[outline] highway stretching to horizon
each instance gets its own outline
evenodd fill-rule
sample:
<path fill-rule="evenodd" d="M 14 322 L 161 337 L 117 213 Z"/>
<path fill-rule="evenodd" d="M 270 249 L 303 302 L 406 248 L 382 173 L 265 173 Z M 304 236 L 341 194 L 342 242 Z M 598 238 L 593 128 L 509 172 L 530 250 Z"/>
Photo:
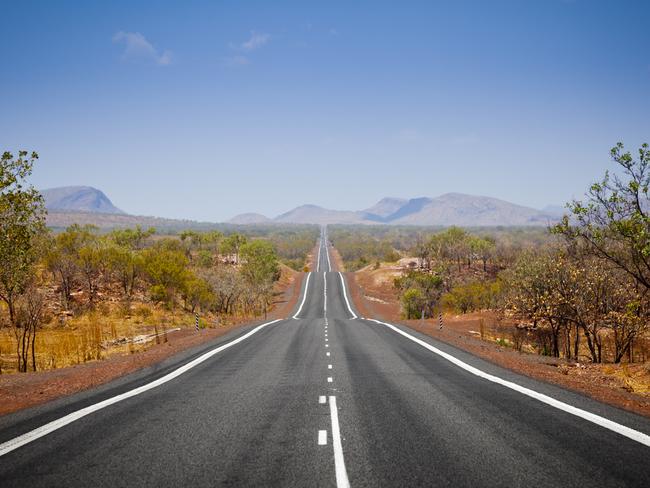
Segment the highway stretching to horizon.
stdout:
<path fill-rule="evenodd" d="M 306 275 L 297 305 L 288 318 L 243 327 L 163 362 L 97 388 L 0 418 L 0 487 L 177 486 L 359 486 L 548 487 L 590 486 L 595 487 L 650 486 L 650 420 L 590 399 L 582 395 L 511 372 L 406 327 L 359 316 L 351 301 L 346 275 L 338 271 L 330 257 L 330 245 L 324 228 L 319 245 L 316 270 Z"/>

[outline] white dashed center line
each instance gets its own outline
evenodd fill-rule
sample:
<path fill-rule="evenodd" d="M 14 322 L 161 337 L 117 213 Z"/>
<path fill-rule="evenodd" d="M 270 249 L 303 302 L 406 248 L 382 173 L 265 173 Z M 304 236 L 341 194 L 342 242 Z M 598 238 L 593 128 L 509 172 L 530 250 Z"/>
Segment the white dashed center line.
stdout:
<path fill-rule="evenodd" d="M 318 445 L 326 445 L 327 443 L 327 431 L 325 430 L 319 430 L 318 435 Z"/>

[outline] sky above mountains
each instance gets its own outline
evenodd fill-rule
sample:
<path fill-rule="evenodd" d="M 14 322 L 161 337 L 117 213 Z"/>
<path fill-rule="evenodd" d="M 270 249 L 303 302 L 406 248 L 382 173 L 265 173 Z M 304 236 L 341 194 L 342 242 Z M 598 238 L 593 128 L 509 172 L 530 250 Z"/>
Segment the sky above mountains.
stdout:
<path fill-rule="evenodd" d="M 644 1 L 503 1 L 447 2 L 182 2 L 4 2 L 2 9 L 0 97 L 5 114 L 0 120 L 1 150 L 34 149 L 42 155 L 32 181 L 41 188 L 82 184 L 99 187 L 128 213 L 216 221 L 250 210 L 274 216 L 303 202 L 331 208 L 364 208 L 384 195 L 411 196 L 459 192 L 491 196 L 538 208 L 576 198 L 611 165 L 607 150 L 621 139 L 631 150 L 650 138 L 650 30 L 646 29 L 650 5 Z"/>

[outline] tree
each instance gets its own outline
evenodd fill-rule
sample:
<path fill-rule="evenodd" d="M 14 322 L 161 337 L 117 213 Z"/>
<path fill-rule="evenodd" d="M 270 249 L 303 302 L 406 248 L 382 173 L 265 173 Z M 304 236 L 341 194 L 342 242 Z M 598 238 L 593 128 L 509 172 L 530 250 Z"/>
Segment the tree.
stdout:
<path fill-rule="evenodd" d="M 472 237 L 469 244 L 472 254 L 478 257 L 482 261 L 483 267 L 483 271 L 487 273 L 487 262 L 491 259 L 493 255 L 495 250 L 496 244 L 494 239 L 490 237 L 483 238 L 479 237 Z"/>
<path fill-rule="evenodd" d="M 417 288 L 409 288 L 402 293 L 401 301 L 404 318 L 409 319 L 414 319 L 419 318 L 422 313 L 426 303 L 423 291 Z"/>
<path fill-rule="evenodd" d="M 219 267 L 217 268 L 203 269 L 199 270 L 199 276 L 208 283 L 215 297 L 214 308 L 216 312 L 227 314 L 234 314 L 240 297 L 244 292 L 245 287 L 242 276 L 232 267 Z"/>
<path fill-rule="evenodd" d="M 40 253 L 39 244 L 40 238 L 45 232 L 45 211 L 42 197 L 31 185 L 27 186 L 26 179 L 31 175 L 34 162 L 39 158 L 36 152 L 19 151 L 17 159 L 9 152 L 4 152 L 0 160 L 0 298 L 7 308 L 9 323 L 16 333 L 27 334 L 25 327 L 29 327 L 29 336 L 34 343 L 38 321 L 25 320 L 23 310 L 30 310 L 34 303 L 29 302 L 32 296 L 27 292 L 34 278 L 34 266 Z M 26 362 L 21 360 L 21 348 L 25 343 L 19 340 L 17 353 L 19 360 L 19 370 L 26 371 Z M 18 308 L 21 300 L 25 301 L 25 306 Z"/>
<path fill-rule="evenodd" d="M 561 223 L 552 228 L 553 232 L 564 236 L 571 242 L 584 244 L 587 250 L 597 257 L 612 264 L 627 273 L 641 286 L 646 290 L 650 288 L 650 201 L 648 192 L 650 188 L 650 151 L 647 144 L 643 144 L 638 151 L 638 159 L 634 159 L 629 152 L 624 152 L 624 145 L 619 142 L 610 152 L 612 158 L 622 171 L 622 176 L 611 176 L 607 171 L 602 181 L 593 184 L 587 194 L 587 199 L 585 203 L 575 200 L 567 205 L 572 217 L 565 216 Z"/>
<path fill-rule="evenodd" d="M 79 268 L 88 293 L 88 299 L 89 303 L 93 304 L 99 288 L 100 280 L 104 273 L 107 262 L 106 255 L 106 250 L 98 236 L 92 235 L 86 242 L 84 246 L 79 249 L 77 259 L 79 264 Z"/>
<path fill-rule="evenodd" d="M 417 305 L 417 317 L 421 316 L 423 311 L 426 317 L 433 316 L 441 296 L 444 284 L 444 280 L 441 274 L 431 274 L 427 272 L 415 271 L 409 271 L 404 275 L 394 280 L 394 286 L 398 289 L 402 299 L 403 313 L 407 318 L 411 318 L 412 313 L 415 313 L 413 307 Z"/>
<path fill-rule="evenodd" d="M 222 243 L 222 249 L 224 253 L 229 254 L 235 254 L 235 264 L 239 264 L 239 259 L 241 247 L 246 244 L 247 240 L 246 236 L 238 233 L 233 233 L 224 239 Z"/>
<path fill-rule="evenodd" d="M 243 262 L 241 270 L 242 274 L 246 280 L 255 285 L 274 282 L 278 280 L 280 275 L 277 255 L 272 244 L 265 240 L 258 239 L 245 244 L 241 248 L 241 255 Z"/>
<path fill-rule="evenodd" d="M 191 312 L 195 312 L 196 308 L 208 309 L 213 302 L 215 297 L 210 287 L 209 283 L 197 276 L 190 276 L 183 285 L 181 293 L 185 303 L 185 308 L 190 310 Z"/>
<path fill-rule="evenodd" d="M 124 296 L 127 301 L 131 298 L 136 282 L 142 271 L 143 263 L 141 254 L 133 249 L 114 244 L 111 246 L 107 247 L 104 254 L 107 261 L 107 267 L 113 277 L 120 283 Z"/>
<path fill-rule="evenodd" d="M 511 271 L 505 275 L 509 290 L 508 307 L 516 316 L 533 321 L 533 328 L 543 327 L 547 329 L 551 336 L 550 350 L 542 352 L 556 357 L 560 357 L 560 334 L 569 321 L 564 300 L 556 292 L 562 286 L 566 287 L 567 273 L 567 264 L 564 256 L 557 253 L 540 254 L 530 253 L 523 253 Z"/>
<path fill-rule="evenodd" d="M 261 303 L 265 316 L 271 300 L 273 288 L 273 283 L 279 279 L 280 273 L 278 260 L 276 252 L 272 244 L 265 240 L 258 239 L 245 244 L 241 248 L 241 254 L 243 262 L 241 272 L 245 280 L 248 282 L 257 298 Z"/>
<path fill-rule="evenodd" d="M 40 326 L 42 321 L 45 302 L 43 294 L 36 287 L 33 283 L 21 294 L 17 302 L 15 320 L 13 330 L 17 346 L 18 372 L 27 372 L 30 358 L 33 372 L 37 370 L 35 348 L 37 331 Z"/>
<path fill-rule="evenodd" d="M 174 246 L 162 241 L 155 246 L 144 251 L 143 258 L 143 264 L 144 270 L 152 285 L 150 291 L 153 299 L 167 303 L 169 306 L 173 306 L 176 293 L 181 290 L 186 282 L 190 278 L 189 267 L 189 262 L 183 251 L 177 249 L 173 249 Z"/>
<path fill-rule="evenodd" d="M 128 228 L 126 229 L 118 229 L 111 232 L 109 236 L 112 241 L 119 246 L 132 250 L 139 250 L 143 249 L 149 237 L 156 233 L 155 227 L 151 227 L 144 231 L 139 224 L 133 229 Z"/>
<path fill-rule="evenodd" d="M 456 262 L 460 272 L 462 263 L 465 260 L 469 253 L 469 243 L 468 245 L 469 236 L 466 231 L 456 226 L 452 226 L 443 233 L 441 234 L 442 242 L 442 253 L 444 258 L 447 258 Z"/>
<path fill-rule="evenodd" d="M 77 224 L 73 224 L 53 239 L 46 255 L 46 263 L 48 268 L 59 281 L 62 303 L 63 307 L 68 308 L 70 304 L 71 294 L 74 287 L 83 276 L 80 255 L 82 248 L 90 246 L 97 240 L 96 232 L 98 227 L 91 225 L 81 226 Z M 85 278 L 83 282 L 89 289 L 89 298 L 92 299 L 90 288 L 94 288 L 95 283 L 91 274 L 91 287 Z M 90 258 L 90 252 L 84 251 L 86 260 Z M 92 268 L 85 270 L 90 272 Z"/>

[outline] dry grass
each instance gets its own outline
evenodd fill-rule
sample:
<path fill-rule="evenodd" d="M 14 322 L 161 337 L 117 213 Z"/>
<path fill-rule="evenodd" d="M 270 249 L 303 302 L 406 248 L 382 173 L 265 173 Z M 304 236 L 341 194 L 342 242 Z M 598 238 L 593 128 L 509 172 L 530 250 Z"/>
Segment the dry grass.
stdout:
<path fill-rule="evenodd" d="M 60 368 L 103 359 L 115 354 L 134 353 L 147 349 L 151 344 L 166 340 L 165 331 L 177 328 L 194 327 L 194 314 L 178 311 L 173 312 L 146 304 L 135 304 L 128 312 L 121 304 L 101 304 L 97 309 L 79 316 L 67 318 L 63 324 L 54 321 L 46 325 L 39 331 L 36 341 L 36 356 L 37 370 L 46 370 Z M 11 329 L 0 329 L 0 361 L 3 373 L 15 372 L 17 364 L 15 354 L 16 342 Z M 132 342 L 135 337 L 159 333 L 159 338 L 146 342 Z M 203 320 L 202 326 L 213 324 L 214 320 Z"/>
<path fill-rule="evenodd" d="M 36 339 L 36 366 L 38 371 L 57 369 L 104 359 L 117 354 L 133 354 L 147 349 L 154 344 L 167 341 L 167 330 L 194 328 L 195 318 L 193 313 L 180 309 L 171 311 L 146 301 L 141 297 L 128 306 L 116 299 L 120 291 L 112 291 L 106 294 L 106 300 L 97 304 L 94 310 L 83 312 L 77 315 L 63 319 L 56 318 L 39 329 Z M 15 373 L 17 369 L 16 340 L 10 328 L 0 328 L 0 373 Z M 255 317 L 249 315 L 221 316 L 217 319 L 215 314 L 200 314 L 200 328 L 225 327 L 246 322 Z M 298 274 L 284 265 L 280 265 L 281 275 L 275 286 L 275 299 L 271 309 L 283 306 L 283 292 L 290 287 Z M 32 369 L 30 360 L 28 370 Z M 156 337 L 144 337 L 156 334 Z"/>

